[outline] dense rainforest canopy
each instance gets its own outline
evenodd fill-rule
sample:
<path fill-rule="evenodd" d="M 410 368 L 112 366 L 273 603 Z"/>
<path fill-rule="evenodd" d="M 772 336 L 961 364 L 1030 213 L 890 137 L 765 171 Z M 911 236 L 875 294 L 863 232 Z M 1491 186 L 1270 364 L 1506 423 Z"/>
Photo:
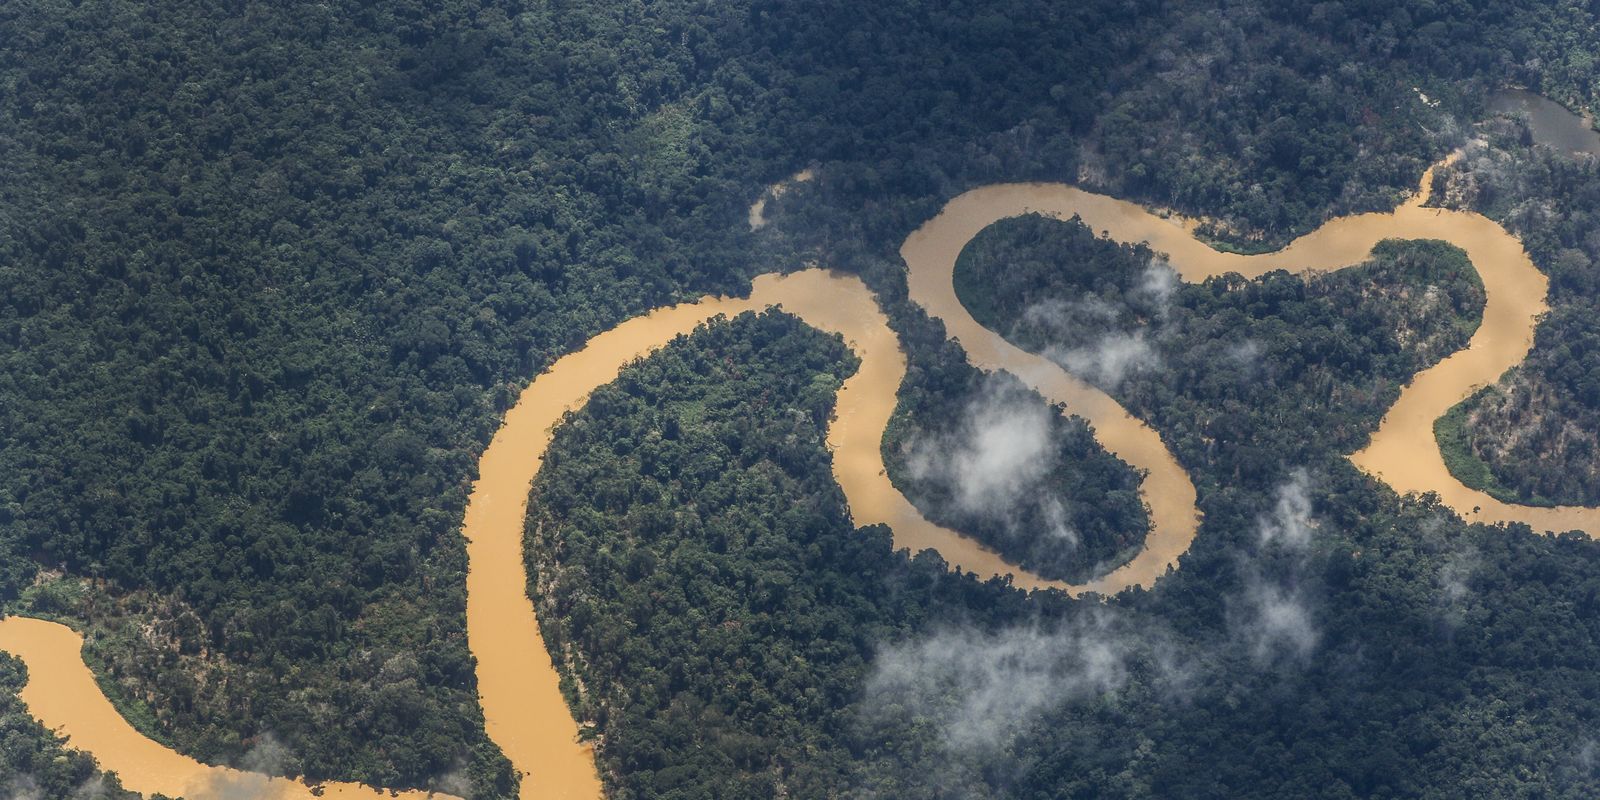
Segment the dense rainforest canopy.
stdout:
<path fill-rule="evenodd" d="M 742 289 L 751 275 L 814 261 L 863 275 L 905 340 L 911 367 L 896 430 L 939 436 L 989 390 L 906 297 L 897 247 L 907 233 L 958 191 L 994 180 L 1066 180 L 1202 218 L 1220 247 L 1269 248 L 1337 213 L 1391 206 L 1435 158 L 1476 135 L 1486 90 L 1516 82 L 1575 106 L 1597 100 L 1593 12 L 1565 2 L 1398 2 L 750 2 L 126 3 L 15 0 L 0 5 L 0 596 L 5 610 L 58 617 L 90 633 L 88 656 L 127 717 L 152 736 L 211 763 L 271 759 L 281 772 L 509 797 L 517 779 L 484 734 L 464 632 L 462 509 L 477 457 L 516 391 L 556 357 L 618 321 L 672 299 Z M 1117 312 L 1159 365 L 1106 388 L 1164 435 L 1196 481 L 1206 522 L 1181 572 L 1104 607 L 944 574 L 938 559 L 892 552 L 885 530 L 851 530 L 818 440 L 826 393 L 789 392 L 782 407 L 752 400 L 849 371 L 842 347 L 776 314 L 718 325 L 659 356 L 665 364 L 717 343 L 738 350 L 747 374 L 638 368 L 632 381 L 705 410 L 671 458 L 715 465 L 724 428 L 742 429 L 754 475 L 711 469 L 655 498 L 574 493 L 562 528 L 613 524 L 638 536 L 564 557 L 530 550 L 538 575 L 595 569 L 591 596 L 539 596 L 599 741 L 603 774 L 618 796 L 771 796 L 770 790 L 888 796 L 1593 796 L 1596 787 L 1596 551 L 1588 541 L 1466 525 L 1426 500 L 1396 498 L 1344 463 L 1408 376 L 1463 342 L 1473 291 L 1449 247 L 1395 243 L 1362 270 L 1312 280 L 1284 275 L 1176 288 L 1166 319 Z M 1534 151 L 1505 124 L 1446 176 L 1448 201 L 1506 220 L 1553 279 L 1553 313 L 1508 399 L 1473 406 L 1470 450 L 1510 492 L 1562 501 L 1600 500 L 1588 326 L 1597 296 L 1597 167 Z M 1085 284 L 1070 259 L 1149 262 L 1061 222 L 1022 221 L 987 244 L 1025 268 L 990 301 L 1000 314 L 1043 300 L 1126 302 L 1142 273 Z M 1051 419 L 1059 466 L 1042 483 L 1108 498 L 1071 518 L 1085 551 L 1054 566 L 1069 575 L 1138 543 L 1142 511 L 1126 495 L 1135 479 L 1066 419 Z M 0 655 L 0 793 L 52 797 L 116 788 L 17 706 L 18 664 Z M 618 399 L 574 423 L 541 491 L 571 493 L 580 466 L 646 487 L 641 465 L 580 447 L 606 437 L 588 418 L 650 431 L 667 412 Z M 725 639 L 683 639 L 642 593 L 677 576 L 709 596 Z M 705 554 L 718 518 L 756 538 L 718 554 L 730 571 L 689 580 L 677 559 Z M 759 235 L 743 222 L 761 188 L 809 165 L 819 176 L 776 199 Z M 1454 304 L 1417 316 L 1412 291 L 1441 286 Z M 698 504 L 705 519 L 658 519 L 660 497 Z M 1567 419 L 1589 438 L 1537 425 Z"/>

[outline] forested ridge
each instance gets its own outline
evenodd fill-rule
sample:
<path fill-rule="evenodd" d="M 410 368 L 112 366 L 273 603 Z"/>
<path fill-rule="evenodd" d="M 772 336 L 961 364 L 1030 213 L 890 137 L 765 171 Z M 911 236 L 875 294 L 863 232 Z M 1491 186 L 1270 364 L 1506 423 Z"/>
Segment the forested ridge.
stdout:
<path fill-rule="evenodd" d="M 949 363 L 942 331 L 906 303 L 896 249 L 905 234 L 959 190 L 993 180 L 1075 180 L 1211 220 L 1210 233 L 1235 247 L 1264 247 L 1342 211 L 1385 207 L 1463 136 L 1487 86 L 1516 81 L 1578 106 L 1595 97 L 1588 10 L 1529 2 L 1126 3 L 625 3 L 233 4 L 191 0 L 149 6 L 21 0 L 0 6 L 0 571 L 4 609 L 60 616 L 90 633 L 89 657 L 135 725 L 204 761 L 238 763 L 267 748 L 280 772 L 506 796 L 516 781 L 483 732 L 464 635 L 460 516 L 476 458 L 517 389 L 557 356 L 625 317 L 677 298 L 741 290 L 748 276 L 813 260 L 862 274 L 879 294 L 909 350 L 908 398 L 959 397 L 972 380 Z M 1259 668 L 1174 714 L 1134 667 L 1126 699 L 1063 707 L 1003 765 L 943 750 L 938 732 L 904 720 L 905 736 L 844 724 L 894 714 L 840 712 L 875 653 L 916 653 L 915 593 L 889 601 L 898 580 L 940 595 L 945 618 L 1000 632 L 1032 624 L 1082 639 L 1088 611 L 965 580 L 889 552 L 887 533 L 851 531 L 808 445 L 803 479 L 776 480 L 736 503 L 757 508 L 817 495 L 830 537 L 871 554 L 808 563 L 809 574 L 861 592 L 832 623 L 853 632 L 856 666 L 781 735 L 672 779 L 685 797 L 768 771 L 750 755 L 771 744 L 809 784 L 915 797 L 941 760 L 961 767 L 949 785 L 984 794 L 1418 794 L 1423 774 L 1436 791 L 1581 794 L 1593 778 L 1572 748 L 1593 735 L 1586 608 L 1591 559 L 1583 543 L 1471 528 L 1389 497 L 1328 459 L 1364 436 L 1396 386 L 1434 351 L 1397 346 L 1384 331 L 1303 330 L 1282 308 L 1325 314 L 1354 298 L 1381 323 L 1400 315 L 1395 297 L 1347 287 L 1307 299 L 1307 282 L 1284 276 L 1183 290 L 1187 321 L 1160 353 L 1166 370 L 1132 377 L 1114 394 L 1173 440 L 1201 487 L 1207 527 L 1181 573 L 1127 606 L 1195 637 L 1227 630 L 1226 599 L 1246 582 L 1237 563 L 1288 471 L 1306 465 L 1333 543 L 1308 571 L 1327 576 L 1319 645 L 1346 656 L 1281 681 Z M 1503 141 L 1510 166 L 1471 201 L 1512 223 L 1562 293 L 1592 297 L 1582 212 L 1597 183 L 1590 166 L 1549 164 Z M 92 783 L 86 765 L 7 701 L 0 766 L 56 797 Z M 1471 592 L 1445 643 L 1419 653 L 1439 602 L 1435 574 L 1459 550 Z M 666 750 L 601 728 L 612 779 L 649 787 Z M 820 176 L 774 203 L 761 236 L 745 230 L 743 209 L 765 186 L 810 164 Z M 1310 731 L 1287 711 L 1306 696 L 1341 713 Z M 1217 372 L 1219 352 L 1260 344 L 1254 372 Z M 1318 766 L 1269 777 L 1297 748 L 1318 749 Z M 1469 765 L 1461 758 L 1474 726 L 1500 737 Z M 653 650 L 652 631 L 633 628 L 630 646 Z M 729 675 L 692 674 L 693 695 Z M 1438 731 L 1411 737 L 1410 719 L 1431 719 Z M 803 627 L 754 637 L 757 650 Z M 730 740 L 757 723 L 732 716 Z M 1571 369 L 1558 350 L 1541 370 Z"/>

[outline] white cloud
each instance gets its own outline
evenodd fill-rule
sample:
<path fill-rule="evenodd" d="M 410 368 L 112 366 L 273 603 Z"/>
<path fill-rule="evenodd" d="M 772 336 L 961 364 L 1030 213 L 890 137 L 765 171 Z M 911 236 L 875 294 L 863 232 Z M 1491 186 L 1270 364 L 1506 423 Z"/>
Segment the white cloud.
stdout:
<path fill-rule="evenodd" d="M 1303 661 L 1313 652 L 1320 638 L 1308 596 L 1299 584 L 1298 575 L 1306 566 L 1311 542 L 1317 526 L 1312 514 L 1309 474 L 1303 469 L 1291 470 L 1289 479 L 1278 487 L 1273 511 L 1257 518 L 1257 540 L 1262 553 L 1270 549 L 1291 556 L 1286 562 L 1278 562 L 1278 575 L 1270 578 L 1262 574 L 1259 562 L 1244 563 L 1244 591 L 1230 605 L 1230 623 L 1235 636 L 1258 662 L 1275 662 L 1285 657 Z"/>
<path fill-rule="evenodd" d="M 458 764 L 455 768 L 432 781 L 432 788 L 437 791 L 464 798 L 470 796 L 473 791 L 473 787 L 464 765 Z"/>
<path fill-rule="evenodd" d="M 1459 605 L 1471 595 L 1470 582 L 1479 565 L 1476 552 L 1468 550 L 1452 551 L 1446 558 L 1438 574 L 1438 583 L 1441 599 L 1451 606 Z"/>
<path fill-rule="evenodd" d="M 1265 352 L 1264 346 L 1258 341 L 1254 339 L 1245 339 L 1228 346 L 1225 352 L 1228 359 L 1242 367 L 1253 369 L 1260 366 L 1260 360 Z"/>
<path fill-rule="evenodd" d="M 1066 506 L 1060 499 L 1052 496 L 1044 498 L 1042 502 L 1043 520 L 1051 537 L 1074 547 L 1081 545 L 1081 538 L 1077 531 L 1072 528 L 1068 520 Z"/>
<path fill-rule="evenodd" d="M 1278 488 L 1276 503 L 1272 514 L 1258 518 L 1258 530 L 1260 543 L 1264 546 L 1276 543 L 1295 550 L 1304 550 L 1310 543 L 1315 527 L 1309 495 L 1309 476 L 1303 468 L 1292 471 L 1290 479 Z"/>
<path fill-rule="evenodd" d="M 283 779 L 270 780 L 268 776 L 282 776 L 290 755 L 289 751 L 270 732 L 259 737 L 257 743 L 248 750 L 238 764 L 237 771 L 230 774 L 216 773 L 204 791 L 204 796 L 224 800 L 263 800 L 277 795 Z"/>
<path fill-rule="evenodd" d="M 1436 575 L 1437 606 L 1441 618 L 1447 629 L 1452 631 L 1464 624 L 1473 595 L 1472 582 L 1480 567 L 1480 556 L 1476 549 L 1464 542 L 1460 542 L 1445 552 L 1443 561 Z"/>
<path fill-rule="evenodd" d="M 1101 386 L 1115 388 L 1130 375 L 1161 368 L 1160 356 L 1150 342 L 1151 328 L 1141 327 L 1130 331 L 1117 329 L 1113 326 L 1123 315 L 1123 310 L 1096 295 L 1089 295 L 1077 300 L 1045 299 L 1024 310 L 1020 323 L 1036 330 L 1048 339 L 1080 343 L 1047 345 L 1043 353 L 1074 374 Z M 1134 313 L 1159 322 L 1167 319 L 1179 281 L 1178 276 L 1164 260 L 1153 259 L 1141 275 L 1138 283 L 1122 295 Z M 1084 332 L 1098 332 L 1086 339 Z"/>
<path fill-rule="evenodd" d="M 36 780 L 31 775 L 25 774 L 9 777 L 4 784 L 0 784 L 0 795 L 10 800 L 43 800 L 44 795 Z"/>
<path fill-rule="evenodd" d="M 1114 389 L 1130 375 L 1159 368 L 1161 362 L 1158 354 L 1146 339 L 1145 331 L 1141 329 L 1132 333 L 1114 332 L 1103 334 L 1090 345 L 1072 348 L 1046 347 L 1045 356 L 1063 365 L 1069 372 L 1102 387 Z"/>
<path fill-rule="evenodd" d="M 96 773 L 75 788 L 71 796 L 72 800 L 98 800 L 107 796 L 108 788 L 104 775 Z"/>
<path fill-rule="evenodd" d="M 937 481 L 950 489 L 960 510 L 970 513 L 1008 515 L 1056 464 L 1057 453 L 1051 446 L 1050 432 L 1055 411 L 1035 398 L 991 380 L 981 395 L 966 408 L 964 418 L 952 436 L 924 437 L 911 443 L 907 465 L 913 479 Z"/>
<path fill-rule="evenodd" d="M 1090 324 L 1101 325 L 1115 320 L 1120 316 L 1117 308 L 1097 296 L 1091 296 L 1071 302 L 1055 298 L 1048 298 L 1027 307 L 1022 314 L 1022 322 L 1057 336 L 1068 336 L 1084 325 Z"/>
<path fill-rule="evenodd" d="M 1600 764 L 1600 745 L 1595 739 L 1586 737 L 1579 746 L 1574 756 L 1573 760 L 1580 776 L 1584 778 L 1594 777 Z"/>
<path fill-rule="evenodd" d="M 931 721 L 939 727 L 945 747 L 954 752 L 982 756 L 1004 749 L 1023 728 L 1043 712 L 1071 700 L 1114 692 L 1128 681 L 1128 660 L 1133 648 L 1132 637 L 1111 626 L 1103 613 L 1094 622 L 1047 631 L 1033 626 L 992 633 L 965 628 L 947 628 L 924 638 L 889 647 L 877 656 L 867 686 L 869 713 Z"/>
<path fill-rule="evenodd" d="M 1171 300 L 1177 289 L 1180 277 L 1165 259 L 1155 258 L 1148 264 L 1142 276 L 1139 291 L 1153 304 L 1156 314 L 1164 319 L 1171 307 Z"/>
<path fill-rule="evenodd" d="M 1251 581 L 1246 591 L 1246 611 L 1244 623 L 1240 628 L 1254 658 L 1260 661 L 1273 661 L 1284 654 L 1303 660 L 1311 654 L 1319 638 L 1305 599 L 1300 592 L 1292 588 L 1259 581 Z"/>

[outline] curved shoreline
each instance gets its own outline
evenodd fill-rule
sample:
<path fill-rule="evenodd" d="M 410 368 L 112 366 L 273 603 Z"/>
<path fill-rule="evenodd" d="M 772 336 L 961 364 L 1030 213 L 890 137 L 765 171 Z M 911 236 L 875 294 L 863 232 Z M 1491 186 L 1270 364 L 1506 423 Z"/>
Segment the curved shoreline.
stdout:
<path fill-rule="evenodd" d="M 1064 405 L 1067 413 L 1082 417 L 1090 424 L 1101 447 L 1146 474 L 1138 489 L 1149 510 L 1150 527 L 1143 547 L 1130 561 L 1083 585 L 1062 587 L 1074 595 L 1088 590 L 1110 595 L 1135 585 L 1148 586 L 1178 564 L 1177 560 L 1190 546 L 1198 530 L 1197 493 L 1192 481 L 1154 430 L 1128 412 L 1110 396 L 1040 355 L 1023 350 L 976 322 L 956 295 L 952 276 L 958 256 L 972 237 L 999 220 L 1032 212 L 1071 217 L 1074 201 L 1095 196 L 1058 184 L 1009 184 L 972 190 L 949 201 L 940 213 L 913 232 L 901 247 L 901 254 L 908 267 L 909 298 L 945 325 L 947 337 L 961 345 L 969 361 L 984 371 L 1009 371 L 1051 403 Z"/>
<path fill-rule="evenodd" d="M 34 618 L 11 616 L 0 620 L 0 649 L 22 660 L 28 669 L 28 681 L 19 695 L 31 715 L 69 740 L 69 746 L 93 754 L 103 770 L 116 772 L 124 788 L 147 795 L 158 793 L 193 800 L 212 798 L 253 798 L 257 800 L 329 800 L 378 800 L 394 796 L 416 800 L 454 796 L 418 791 L 394 793 L 358 784 L 337 782 L 318 783 L 315 789 L 299 781 L 199 763 L 143 736 L 121 716 L 100 689 L 81 654 L 84 638 L 66 625 Z"/>
<path fill-rule="evenodd" d="M 480 475 L 469 498 L 463 532 L 468 541 L 468 642 L 477 662 L 479 693 L 489 734 L 523 777 L 522 798 L 569 798 L 602 796 L 591 747 L 578 742 L 578 729 L 560 691 L 560 680 L 541 637 L 524 572 L 523 534 L 532 484 L 558 423 L 567 411 L 580 408 L 594 390 L 614 380 L 621 369 L 713 317 L 778 307 L 822 331 L 840 334 L 860 359 L 860 366 L 842 385 L 825 440 L 833 455 L 833 473 L 845 492 L 854 525 L 887 524 L 892 528 L 896 548 L 937 549 L 948 562 L 984 576 L 1014 574 L 1017 586 L 1072 588 L 1027 574 L 969 538 L 928 522 L 889 481 L 880 450 L 881 435 L 895 408 L 907 364 L 897 338 L 867 287 L 857 278 L 811 269 L 801 272 L 757 277 L 748 298 L 709 297 L 638 316 L 592 338 L 582 349 L 560 358 L 524 389 L 480 460 Z"/>
<path fill-rule="evenodd" d="M 1121 431 L 1128 415 L 1113 399 L 1037 355 L 1023 351 L 976 322 L 956 298 L 951 281 L 956 255 L 977 232 L 998 220 L 1032 212 L 1063 219 L 1077 215 L 1092 230 L 1123 242 L 1144 242 L 1165 255 L 1183 280 L 1194 282 L 1232 272 L 1254 279 L 1277 269 L 1300 273 L 1333 271 L 1360 265 L 1384 239 L 1441 239 L 1464 249 L 1487 294 L 1482 320 L 1467 346 L 1412 377 L 1363 449 L 1348 456 L 1354 465 L 1401 493 L 1433 493 L 1466 520 L 1490 523 L 1524 523 L 1541 532 L 1600 531 L 1600 508 L 1570 506 L 1542 507 L 1508 504 L 1463 484 L 1446 469 L 1432 424 L 1449 409 L 1527 358 L 1539 317 L 1547 311 L 1548 278 L 1536 268 L 1519 240 L 1494 221 L 1472 212 L 1426 207 L 1436 166 L 1425 171 L 1417 194 L 1394 210 L 1335 218 L 1277 251 L 1249 256 L 1215 250 L 1194 236 L 1192 221 L 1159 217 L 1139 205 L 1062 184 L 1024 183 L 985 186 L 957 196 L 933 219 L 913 233 L 903 247 L 912 299 L 941 321 L 979 367 L 1012 371 L 1050 399 L 1091 420 L 1104 446 L 1138 468 L 1151 470 L 1146 482 L 1190 497 L 1192 485 L 1153 431 L 1134 419 L 1140 430 Z M 1154 576 L 1183 552 L 1158 536 L 1156 519 L 1173 513 L 1152 504 L 1152 541 L 1133 561 L 1102 579 L 1114 591 Z M 1162 491 L 1149 491 L 1145 497 L 1159 500 Z M 1120 437 L 1125 433 L 1136 441 L 1125 446 Z"/>

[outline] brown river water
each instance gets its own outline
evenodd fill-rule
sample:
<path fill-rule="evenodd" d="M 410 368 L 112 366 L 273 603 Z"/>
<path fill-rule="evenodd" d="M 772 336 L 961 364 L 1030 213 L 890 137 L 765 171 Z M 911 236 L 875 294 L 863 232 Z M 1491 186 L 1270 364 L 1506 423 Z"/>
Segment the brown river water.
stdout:
<path fill-rule="evenodd" d="M 202 764 L 145 737 L 124 720 L 103 694 L 81 656 L 83 637 L 67 626 L 43 620 L 14 616 L 0 620 L 0 648 L 24 661 L 28 669 L 28 683 L 19 695 L 30 713 L 50 728 L 68 737 L 70 746 L 91 753 L 104 769 L 116 772 L 125 788 L 145 794 L 162 793 L 172 797 L 265 800 L 313 800 L 317 795 L 306 785 L 297 781 Z M 354 784 L 329 782 L 318 787 L 324 800 L 378 800 L 392 796 L 390 792 Z M 446 798 L 450 795 L 404 792 L 397 796 L 417 800 L 428 797 Z"/>
<path fill-rule="evenodd" d="M 1092 229 L 1166 253 L 1183 280 L 1195 281 L 1233 271 L 1252 278 L 1272 270 L 1327 271 L 1360 264 L 1383 238 L 1441 238 L 1465 249 L 1483 280 L 1488 297 L 1481 325 L 1467 347 L 1417 375 L 1384 418 L 1366 448 L 1350 456 L 1355 465 L 1401 492 L 1432 492 L 1469 520 L 1526 522 L 1539 531 L 1600 530 L 1600 509 L 1513 507 L 1466 487 L 1448 473 L 1431 432 L 1435 418 L 1527 356 L 1548 286 L 1518 241 L 1494 222 L 1473 213 L 1424 208 L 1428 175 L 1421 193 L 1394 211 L 1337 218 L 1277 252 L 1250 256 L 1218 252 L 1194 237 L 1191 222 L 1160 217 L 1137 205 L 1060 184 L 1009 184 L 984 187 L 959 195 L 903 244 L 911 299 L 944 324 L 977 367 L 1012 372 L 1052 401 L 1089 420 L 1104 447 L 1147 474 L 1140 487 L 1152 524 L 1144 549 L 1127 563 L 1087 585 L 1070 585 L 1028 574 L 975 542 L 926 520 L 888 480 L 879 446 L 907 366 L 897 338 L 867 287 L 854 277 L 814 270 L 758 277 L 748 298 L 715 297 L 653 311 L 593 337 L 583 348 L 558 360 L 525 389 L 482 456 L 463 524 L 469 558 L 467 623 L 488 733 L 522 775 L 522 798 L 600 798 L 602 794 L 592 750 L 579 739 L 529 597 L 522 545 L 531 487 L 556 424 L 623 368 L 712 317 L 779 306 L 817 328 L 840 334 L 862 361 L 859 370 L 843 384 L 826 439 L 855 524 L 887 523 L 899 548 L 935 549 L 951 564 L 984 577 L 1009 574 L 1020 588 L 1109 593 L 1150 584 L 1175 567 L 1199 529 L 1195 487 L 1156 432 L 1098 389 L 977 324 L 956 297 L 951 280 L 956 258 L 973 235 L 1000 219 L 1029 213 L 1082 218 Z M 31 713 L 120 774 L 131 789 L 197 798 L 223 796 L 218 781 L 255 780 L 281 797 L 308 796 L 303 785 L 198 764 L 136 733 L 101 695 L 81 657 L 81 637 L 56 623 L 14 617 L 0 622 L 0 647 L 25 660 L 31 679 L 22 696 Z M 370 788 L 329 784 L 328 797 L 377 796 Z"/>

